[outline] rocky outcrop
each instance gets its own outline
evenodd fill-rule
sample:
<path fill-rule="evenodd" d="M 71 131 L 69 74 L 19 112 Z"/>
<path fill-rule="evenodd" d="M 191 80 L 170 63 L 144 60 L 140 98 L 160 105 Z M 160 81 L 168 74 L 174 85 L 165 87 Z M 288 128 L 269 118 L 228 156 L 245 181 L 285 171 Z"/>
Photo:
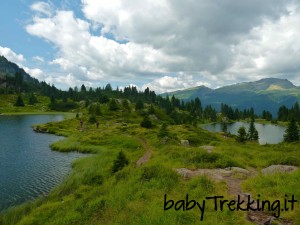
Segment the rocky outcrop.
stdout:
<path fill-rule="evenodd" d="M 299 168 L 295 166 L 285 165 L 272 165 L 266 168 L 261 170 L 262 174 L 266 175 L 280 173 L 289 173 L 293 172 Z"/>

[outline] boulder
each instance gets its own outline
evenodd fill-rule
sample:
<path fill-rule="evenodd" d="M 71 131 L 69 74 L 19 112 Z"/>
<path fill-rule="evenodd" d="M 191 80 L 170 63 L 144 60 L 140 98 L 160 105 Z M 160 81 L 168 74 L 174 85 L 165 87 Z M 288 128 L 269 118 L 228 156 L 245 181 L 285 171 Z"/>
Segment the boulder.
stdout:
<path fill-rule="evenodd" d="M 189 146 L 189 141 L 187 140 L 181 140 L 180 143 L 181 141 L 181 145 L 185 146 Z"/>
<path fill-rule="evenodd" d="M 284 173 L 289 173 L 293 172 L 299 168 L 295 166 L 285 165 L 272 165 L 268 167 L 263 169 L 262 169 L 261 173 L 266 175 L 267 174 Z"/>

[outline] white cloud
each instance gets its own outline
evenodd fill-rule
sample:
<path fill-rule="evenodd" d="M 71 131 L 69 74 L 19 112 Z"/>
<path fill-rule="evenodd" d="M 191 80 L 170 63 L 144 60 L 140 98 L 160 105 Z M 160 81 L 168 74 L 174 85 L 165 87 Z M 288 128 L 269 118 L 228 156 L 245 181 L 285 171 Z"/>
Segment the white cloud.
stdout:
<path fill-rule="evenodd" d="M 38 56 L 35 56 L 32 58 L 35 62 L 40 63 L 44 63 L 45 61 L 46 60 L 42 57 Z"/>
<path fill-rule="evenodd" d="M 0 45 L 0 55 L 1 55 L 8 59 L 8 60 L 18 64 L 19 65 L 21 65 L 24 61 L 25 63 L 25 59 L 23 55 L 21 54 L 17 54 L 9 48 L 5 47 L 1 47 Z"/>
<path fill-rule="evenodd" d="M 153 82 L 143 85 L 142 89 L 144 90 L 144 89 L 148 87 L 152 90 L 156 90 L 157 93 L 170 92 L 178 90 L 190 88 L 192 87 L 205 85 L 205 86 L 209 87 L 210 85 L 209 83 L 200 81 L 195 79 L 193 75 L 189 75 L 181 72 L 178 76 L 174 77 L 169 76 L 165 76 L 154 80 Z"/>
<path fill-rule="evenodd" d="M 45 80 L 45 76 L 42 70 L 37 68 L 31 69 L 27 67 L 22 66 L 24 67 L 23 68 L 25 71 L 27 73 L 33 77 L 41 81 Z"/>
<path fill-rule="evenodd" d="M 44 80 L 46 77 L 44 73 L 41 69 L 37 68 L 29 68 L 24 65 L 25 62 L 26 64 L 26 60 L 25 58 L 22 54 L 18 54 L 9 48 L 0 46 L 0 55 L 2 55 L 8 60 L 11 62 L 16 63 L 19 67 L 24 69 L 26 73 L 27 73 L 33 77 L 38 79 L 40 80 Z"/>
<path fill-rule="evenodd" d="M 73 11 L 53 10 L 51 5 L 45 2 L 39 2 L 30 7 L 37 13 L 26 27 L 27 32 L 32 35 L 40 37 L 53 44 L 58 51 L 55 57 L 50 64 L 59 66 L 62 73 L 70 75 L 68 81 L 53 77 L 53 81 L 73 84 L 82 81 L 87 81 L 93 84 L 113 82 L 118 83 L 145 83 L 158 92 L 167 91 L 204 84 L 213 87 L 271 76 L 281 76 L 285 74 L 296 82 L 300 69 L 299 56 L 300 43 L 298 27 L 300 15 L 298 2 L 291 0 L 268 0 L 262 1 L 258 0 L 248 1 L 233 0 L 221 1 L 191 0 L 187 3 L 179 0 L 147 0 L 143 1 L 127 0 L 113 0 L 109 1 L 101 0 L 81 0 L 82 8 L 85 18 L 77 18 Z M 101 31 L 95 36 L 97 28 Z"/>
<path fill-rule="evenodd" d="M 73 74 L 68 74 L 66 75 L 50 76 L 45 79 L 46 82 L 52 84 L 58 84 L 57 87 L 60 88 L 64 88 L 67 86 L 63 86 L 66 85 L 68 86 L 66 87 L 75 87 L 75 86 L 79 87 L 83 84 L 85 84 L 86 87 L 91 87 L 92 85 L 92 83 L 90 82 L 88 82 L 77 79 L 76 78 Z M 61 84 L 65 84 L 63 85 Z"/>
<path fill-rule="evenodd" d="M 175 56 L 171 57 L 160 51 L 146 45 L 140 45 L 129 42 L 125 44 L 121 44 L 113 40 L 108 39 L 102 36 L 94 36 L 89 32 L 90 26 L 86 21 L 76 18 L 72 12 L 68 11 L 58 11 L 56 15 L 52 17 L 46 18 L 35 17 L 32 24 L 28 25 L 26 29 L 30 34 L 38 36 L 49 41 L 59 48 L 59 57 L 53 60 L 50 64 L 57 64 L 66 72 L 73 74 L 81 80 L 86 79 L 87 81 L 103 79 L 115 80 L 125 80 L 130 76 L 134 77 L 141 74 L 165 73 L 169 71 L 165 68 L 165 64 L 173 64 L 180 63 L 183 59 Z"/>
<path fill-rule="evenodd" d="M 53 8 L 52 7 L 49 3 L 40 1 L 41 2 L 37 2 L 32 5 L 30 6 L 32 7 L 30 7 L 32 11 L 34 11 L 40 15 L 51 16 L 53 12 Z"/>

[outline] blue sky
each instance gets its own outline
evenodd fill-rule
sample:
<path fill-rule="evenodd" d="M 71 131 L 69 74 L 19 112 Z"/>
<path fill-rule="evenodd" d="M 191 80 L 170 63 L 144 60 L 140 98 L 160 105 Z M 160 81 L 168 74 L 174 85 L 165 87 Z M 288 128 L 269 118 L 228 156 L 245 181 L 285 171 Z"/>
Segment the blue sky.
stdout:
<path fill-rule="evenodd" d="M 0 2 L 0 54 L 22 67 L 33 76 L 64 89 L 84 84 L 93 87 L 102 86 L 109 82 L 114 86 L 136 85 L 141 89 L 148 87 L 157 92 L 163 92 L 203 85 L 213 88 L 235 83 L 256 80 L 268 77 L 286 78 L 300 86 L 300 31 L 298 27 L 300 23 L 300 2 L 295 0 L 266 0 L 262 2 L 258 0 L 246 1 L 235 0 L 221 1 L 192 0 L 188 2 L 173 0 L 109 0 L 80 0 L 74 1 L 68 0 L 58 1 L 13 0 Z"/>

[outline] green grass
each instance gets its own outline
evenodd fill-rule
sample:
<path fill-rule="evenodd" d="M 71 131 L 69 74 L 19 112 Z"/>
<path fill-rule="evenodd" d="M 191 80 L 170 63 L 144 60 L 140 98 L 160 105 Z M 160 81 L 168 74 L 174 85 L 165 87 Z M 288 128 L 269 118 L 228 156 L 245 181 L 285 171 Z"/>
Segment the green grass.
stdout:
<path fill-rule="evenodd" d="M 186 181 L 175 172 L 174 168 L 222 168 L 236 166 L 258 170 L 273 164 L 286 164 L 300 166 L 300 157 L 299 144 L 260 145 L 256 143 L 239 144 L 232 138 L 224 138 L 220 135 L 187 125 L 168 125 L 169 138 L 165 141 L 157 137 L 161 121 L 153 121 L 155 126 L 151 129 L 141 128 L 139 124 L 143 117 L 136 112 L 126 114 L 120 111 L 110 112 L 105 105 L 101 105 L 102 115 L 96 118 L 100 123 L 98 130 L 94 124 L 89 124 L 87 112 L 83 110 L 83 116 L 78 119 L 73 117 L 64 121 L 39 125 L 41 129 L 51 133 L 65 136 L 66 138 L 50 145 L 53 150 L 66 152 L 75 151 L 91 154 L 74 162 L 72 166 L 72 172 L 69 177 L 46 197 L 13 208 L 0 214 L 0 224 L 6 225 L 72 224 L 80 225 L 105 224 L 155 225 L 174 224 L 252 224 L 246 221 L 246 212 L 214 211 L 212 201 L 207 203 L 207 209 L 204 216 L 204 221 L 199 221 L 200 213 L 198 209 L 187 211 L 163 210 L 164 194 L 177 201 L 185 198 L 188 193 L 190 198 L 200 201 L 208 196 L 223 195 L 229 200 L 226 183 L 213 180 L 205 176 L 195 177 Z M 244 191 L 263 196 L 272 199 L 293 193 L 300 201 L 299 184 L 299 171 L 293 174 L 267 176 L 259 175 L 245 181 L 243 185 Z M 112 175 L 111 169 L 119 151 L 123 151 L 129 161 L 129 165 Z M 146 148 L 150 149 L 152 153 L 150 161 L 137 168 L 135 163 L 146 152 Z M 300 224 L 297 220 L 299 213 L 299 208 L 293 212 L 289 212 L 282 214 L 287 218 L 294 219 L 295 224 Z M 210 145 L 215 146 L 212 153 L 208 153 L 199 146 Z M 179 141 L 183 139 L 189 140 L 191 146 L 182 146 Z M 83 128 L 80 127 L 80 119 L 84 122 Z"/>

